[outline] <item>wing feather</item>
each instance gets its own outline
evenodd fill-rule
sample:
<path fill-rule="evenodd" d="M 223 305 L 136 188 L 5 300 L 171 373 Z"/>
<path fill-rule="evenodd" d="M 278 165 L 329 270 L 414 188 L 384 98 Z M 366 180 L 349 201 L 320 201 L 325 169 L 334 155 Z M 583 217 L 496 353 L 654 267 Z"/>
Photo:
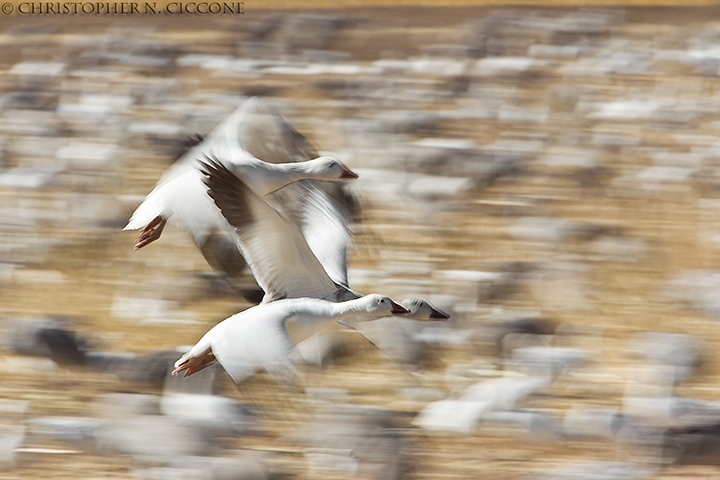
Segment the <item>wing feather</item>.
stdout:
<path fill-rule="evenodd" d="M 318 157 L 318 153 L 310 144 L 307 139 L 282 118 L 268 102 L 258 97 L 252 97 L 244 101 L 239 109 L 242 113 L 244 119 L 239 125 L 238 133 L 242 147 L 256 157 L 272 163 L 282 163 L 303 161 Z"/>
<path fill-rule="evenodd" d="M 348 227 L 349 219 L 347 214 L 334 199 L 323 190 L 311 183 L 306 183 L 302 186 L 305 188 L 303 211 L 303 223 L 302 232 L 310 248 L 332 280 L 344 286 L 348 286 L 347 269 L 347 255 L 351 237 Z"/>
<path fill-rule="evenodd" d="M 282 216 L 259 197 L 238 177 L 220 163 L 210 158 L 200 161 L 200 169 L 209 194 L 228 222 L 234 227 L 240 248 L 258 283 L 266 292 L 266 301 L 288 298 L 310 297 L 317 298 L 333 297 L 338 288 L 311 250 L 300 231 L 285 220 Z"/>

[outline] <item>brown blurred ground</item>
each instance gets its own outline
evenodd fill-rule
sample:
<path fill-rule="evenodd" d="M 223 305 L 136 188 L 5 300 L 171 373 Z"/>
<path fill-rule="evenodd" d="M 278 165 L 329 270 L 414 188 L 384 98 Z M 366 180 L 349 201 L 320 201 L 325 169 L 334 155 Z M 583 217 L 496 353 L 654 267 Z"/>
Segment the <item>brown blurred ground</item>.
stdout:
<path fill-rule="evenodd" d="M 539 308 L 552 319 L 602 334 L 569 339 L 570 344 L 590 349 L 595 356 L 596 374 L 561 382 L 559 398 L 536 400 L 536 407 L 562 413 L 573 400 L 618 406 L 631 368 L 625 349 L 629 334 L 646 330 L 686 332 L 704 339 L 711 353 L 701 374 L 683 392 L 705 399 L 720 398 L 720 365 L 713 354 L 720 348 L 716 320 L 658 297 L 670 276 L 682 270 L 719 267 L 720 249 L 702 233 L 717 228 L 717 215 L 701 199 L 717 200 L 718 192 L 710 177 L 697 176 L 677 190 L 643 191 L 611 183 L 625 172 L 652 165 L 644 150 L 613 146 L 604 153 L 604 170 L 585 173 L 538 163 L 525 172 L 448 201 L 428 225 L 407 216 L 402 204 L 378 204 L 367 198 L 364 222 L 349 264 L 356 269 L 383 269 L 382 252 L 404 252 L 426 258 L 433 270 L 481 270 L 503 262 L 575 262 L 592 265 L 575 291 L 572 279 L 549 284 L 541 302 L 526 293 L 498 302 L 506 308 Z M 160 243 L 140 252 L 132 252 L 134 233 L 119 231 L 134 205 L 127 200 L 111 220 L 115 225 L 90 233 L 72 224 L 41 226 L 40 235 L 65 241 L 42 258 L 28 258 L 3 286 L 1 308 L 9 315 L 65 314 L 75 316 L 74 327 L 99 335 L 108 350 L 139 352 L 191 343 L 217 321 L 247 305 L 228 294 L 187 299 L 175 289 L 198 271 L 208 271 L 203 259 L 182 233 L 168 229 Z M 704 110 L 699 117 L 677 127 L 652 120 L 610 121 L 585 118 L 572 92 L 565 98 L 563 87 L 579 89 L 599 101 L 610 101 L 618 93 L 636 91 L 639 99 L 663 86 L 676 95 L 700 101 L 715 96 L 720 84 L 717 74 L 701 76 L 688 67 L 671 63 L 644 74 L 611 73 L 605 76 L 566 76 L 551 65 L 530 74 L 504 79 L 475 79 L 476 84 L 494 84 L 519 96 L 522 107 L 550 110 L 549 121 L 524 124 L 494 119 L 443 121 L 428 134 L 422 130 L 397 138 L 407 143 L 429 136 L 471 140 L 478 145 L 490 145 L 508 131 L 545 140 L 544 148 L 567 141 L 584 148 L 595 133 L 629 136 L 647 150 L 688 152 L 691 146 L 675 137 L 685 132 L 714 138 L 720 114 Z M 0 69 L 7 71 L 20 60 L 64 58 L 74 62 L 73 41 L 119 28 L 149 28 L 136 34 L 171 45 L 175 56 L 193 53 L 235 56 L 244 39 L 244 21 L 256 21 L 253 3 L 247 2 L 243 18 L 21 18 L 2 18 Z M 578 458 L 614 459 L 618 449 L 610 443 L 535 445 L 489 428 L 466 436 L 428 434 L 412 429 L 412 478 L 471 478 L 512 479 Z M 327 119 L 372 118 L 380 102 L 337 105 L 320 78 L 276 75 L 252 79 L 214 76 L 197 67 L 184 67 L 161 74 L 131 71 L 110 81 L 114 89 L 150 78 L 177 78 L 173 102 L 203 89 L 216 95 L 269 91 L 289 113 L 285 115 L 324 150 L 350 150 L 346 133 Z M 491 12 L 488 8 L 390 8 L 341 10 L 364 26 L 342 32 L 333 47 L 357 62 L 375 61 L 389 45 L 399 58 L 417 55 L 422 47 L 452 37 L 456 25 Z M 0 397 L 31 400 L 29 415 L 84 415 L 97 395 L 119 389 L 112 376 L 89 374 L 27 363 L 10 354 L 0 356 Z M 418 412 L 423 403 L 397 397 L 398 386 L 416 386 L 414 379 L 358 341 L 351 353 L 322 371 L 308 370 L 308 384 L 348 389 L 352 402 Z M 507 226 L 537 199 L 552 217 L 612 226 L 643 242 L 643 252 L 632 262 L 597 261 L 582 243 L 550 245 L 510 236 Z M 173 158 L 169 150 L 183 135 L 155 143 L 123 136 L 122 170 L 70 180 L 68 185 L 30 192 L 3 187 L 0 197 L 8 201 L 21 195 L 40 203 L 58 192 L 73 191 L 143 197 Z M 279 478 L 311 478 L 290 436 L 294 427 L 309 417 L 310 405 L 297 401 L 274 382 L 262 378 L 236 390 L 226 384 L 226 393 L 262 409 L 267 437 L 237 440 L 237 447 L 283 452 L 274 459 Z M 720 18 L 716 9 L 630 9 L 607 36 L 634 41 L 657 38 L 657 44 L 674 46 L 703 27 L 712 28 Z M 17 467 L 0 477 L 11 479 L 58 478 L 133 478 L 126 458 L 74 453 L 70 454 L 21 454 Z M 188 324 L 145 324 L 109 316 L 117 294 L 148 293 L 173 302 L 196 322 Z M 427 386 L 447 391 L 446 367 L 475 361 L 493 370 L 497 357 L 483 344 L 439 348 L 419 378 Z M 680 466 L 661 471 L 655 478 L 715 478 L 720 472 L 716 467 Z M 407 109 L 427 112 L 465 105 L 471 93 Z M 137 103 L 126 115 L 134 119 L 163 118 L 158 105 Z M 181 123 L 182 134 L 205 133 L 214 123 L 209 117 L 203 124 Z M 113 127 L 86 133 L 68 127 L 67 138 L 113 135 Z M 24 80 L 4 74 L 2 80 L 6 94 L 27 86 Z M 72 96 L 72 84 L 38 84 L 37 89 Z M 362 286 L 365 290 L 404 290 L 401 281 Z M 471 314 L 458 314 L 457 326 L 483 323 Z M 428 73 L 424 78 L 441 92 L 441 79 Z M 523 54 L 525 43 L 509 47 L 508 56 Z M 437 281 L 440 293 L 453 294 L 452 287 Z M 566 305 L 574 293 L 581 297 L 575 309 Z M 363 158 L 354 158 L 349 165 L 363 169 Z M 23 164 L 23 157 L 10 157 L 9 166 Z M 228 102 L 216 121 L 235 107 Z M 282 7 L 295 8 L 299 3 L 282 1 Z M 551 16 L 564 11 L 540 9 Z M 377 165 L 383 158 L 377 152 L 372 159 Z M 303 7 L 328 6 L 303 2 Z M 665 2 L 636 2 L 654 6 Z"/>

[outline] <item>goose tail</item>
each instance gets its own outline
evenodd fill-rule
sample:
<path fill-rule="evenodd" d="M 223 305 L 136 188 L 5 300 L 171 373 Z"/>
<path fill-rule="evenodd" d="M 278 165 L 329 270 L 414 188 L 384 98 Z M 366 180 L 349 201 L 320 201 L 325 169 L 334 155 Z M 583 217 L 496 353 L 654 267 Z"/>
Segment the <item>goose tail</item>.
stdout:
<path fill-rule="evenodd" d="M 131 216 L 127 225 L 122 229 L 125 231 L 143 229 L 152 222 L 155 218 L 164 214 L 164 208 L 157 195 L 153 195 L 154 191 L 140 204 Z"/>

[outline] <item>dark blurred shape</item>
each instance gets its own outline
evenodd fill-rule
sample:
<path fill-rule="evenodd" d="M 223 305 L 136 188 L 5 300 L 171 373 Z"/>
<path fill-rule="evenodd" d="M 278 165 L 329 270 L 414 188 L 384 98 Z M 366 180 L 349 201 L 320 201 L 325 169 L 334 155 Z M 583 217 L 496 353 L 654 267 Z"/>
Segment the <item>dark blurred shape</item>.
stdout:
<path fill-rule="evenodd" d="M 505 334 L 510 333 L 540 335 L 550 335 L 554 333 L 556 327 L 556 323 L 543 318 L 522 318 L 509 322 L 501 327 L 505 330 Z"/>
<path fill-rule="evenodd" d="M 5 109 L 19 109 L 42 110 L 53 110 L 57 107 L 59 96 L 51 92 L 38 91 L 32 90 L 27 90 L 10 93 L 5 95 L 0 102 Z"/>
<path fill-rule="evenodd" d="M 86 348 L 87 341 L 76 336 L 69 326 L 70 319 L 63 317 L 54 317 L 38 318 L 23 317 L 19 318 L 7 318 L 3 320 L 3 328 L 6 332 L 4 346 L 16 353 L 25 355 L 40 356 L 49 358 L 60 365 L 80 365 L 85 363 L 84 352 Z"/>
<path fill-rule="evenodd" d="M 242 90 L 242 94 L 248 97 L 258 96 L 261 97 L 267 97 L 280 96 L 284 89 L 282 86 L 275 85 L 262 83 L 254 83 L 252 84 L 244 85 Z"/>
<path fill-rule="evenodd" d="M 674 465 L 720 465 L 720 421 L 712 423 L 683 428 L 670 428 L 664 433 L 663 452 L 664 460 Z"/>
<path fill-rule="evenodd" d="M 285 24 L 280 34 L 281 40 L 291 52 L 295 52 L 305 49 L 327 49 L 332 43 L 338 32 L 349 22 L 342 15 L 320 14 L 309 14 L 303 13 L 292 16 Z"/>
<path fill-rule="evenodd" d="M 70 331 L 55 327 L 42 327 L 36 333 L 38 342 L 46 347 L 49 351 L 49 358 L 58 364 L 63 366 L 72 365 L 83 365 L 86 361 L 86 357 L 84 351 L 84 346 Z"/>
<path fill-rule="evenodd" d="M 161 388 L 168 373 L 177 357 L 178 351 L 168 350 L 141 354 L 128 354 L 109 352 L 87 352 L 86 357 L 86 365 L 96 370 L 117 376 L 119 380 L 157 388 Z"/>
<path fill-rule="evenodd" d="M 91 350 L 89 340 L 79 336 L 68 326 L 69 321 L 64 318 L 23 318 L 5 319 L 3 326 L 8 331 L 6 347 L 18 354 L 45 357 L 64 367 L 82 367 L 115 375 L 121 380 L 157 388 L 161 387 L 178 354 L 174 351 L 162 351 L 140 354 L 109 352 Z"/>

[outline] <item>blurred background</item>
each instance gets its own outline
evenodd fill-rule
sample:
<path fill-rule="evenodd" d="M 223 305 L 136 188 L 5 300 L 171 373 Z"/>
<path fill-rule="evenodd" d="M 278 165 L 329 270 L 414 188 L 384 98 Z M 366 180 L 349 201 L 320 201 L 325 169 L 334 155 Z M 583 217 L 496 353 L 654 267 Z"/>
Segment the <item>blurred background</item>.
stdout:
<path fill-rule="evenodd" d="M 720 14 L 716 8 L 611 7 L 385 7 L 314 10 L 262 10 L 247 1 L 243 16 L 2 16 L 0 26 L 0 478 L 235 479 L 441 478 L 550 479 L 718 478 L 720 453 L 720 364 L 717 357 L 720 286 Z M 357 325 L 380 349 L 349 332 L 326 341 L 317 365 L 302 366 L 305 393 L 298 394 L 264 373 L 236 388 L 222 370 L 208 370 L 190 379 L 167 378 L 168 367 L 218 321 L 250 306 L 215 275 L 185 233 L 168 226 L 160 242 L 133 252 L 136 233 L 121 231 L 131 213 L 196 134 L 204 135 L 253 94 L 263 97 L 321 152 L 339 157 L 361 177 L 349 186 L 362 205 L 349 262 L 350 285 L 359 292 L 426 297 L 453 315 L 446 323 L 384 320 Z"/>

